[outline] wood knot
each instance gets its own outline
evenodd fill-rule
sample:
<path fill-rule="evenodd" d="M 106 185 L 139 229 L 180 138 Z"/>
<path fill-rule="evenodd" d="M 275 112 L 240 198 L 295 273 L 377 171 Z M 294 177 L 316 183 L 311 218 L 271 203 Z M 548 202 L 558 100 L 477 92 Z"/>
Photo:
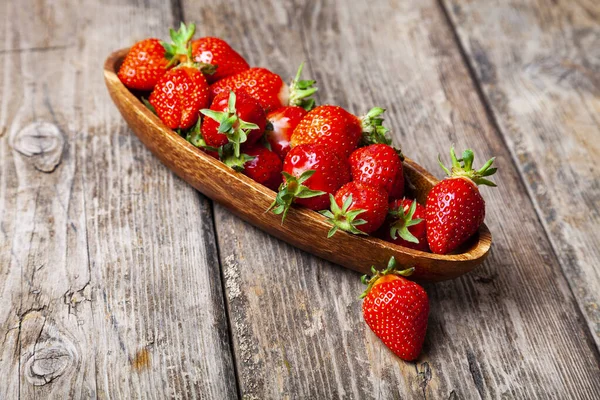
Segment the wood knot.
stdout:
<path fill-rule="evenodd" d="M 35 386 L 42 386 L 54 381 L 79 365 L 79 354 L 76 344 L 67 330 L 63 329 L 53 321 L 47 318 L 39 310 L 32 310 L 22 317 L 21 324 L 21 341 L 23 351 L 21 357 L 21 374 L 27 382 Z"/>
<path fill-rule="evenodd" d="M 36 386 L 44 385 L 52 381 L 64 373 L 64 371 L 72 364 L 72 356 L 65 348 L 57 347 L 51 347 L 38 350 L 30 356 L 25 365 L 25 375 L 29 382 Z"/>
<path fill-rule="evenodd" d="M 73 353 L 61 343 L 56 341 L 49 341 L 47 342 L 37 343 L 33 352 L 26 361 L 24 370 L 25 376 L 30 383 L 36 386 L 44 385 L 51 382 L 60 376 L 73 364 L 75 357 Z"/>
<path fill-rule="evenodd" d="M 13 149 L 25 156 L 30 158 L 35 168 L 40 171 L 49 173 L 54 171 L 59 164 L 61 160 L 64 148 L 65 140 L 59 128 L 54 124 L 47 122 L 34 122 L 13 134 L 10 141 Z"/>

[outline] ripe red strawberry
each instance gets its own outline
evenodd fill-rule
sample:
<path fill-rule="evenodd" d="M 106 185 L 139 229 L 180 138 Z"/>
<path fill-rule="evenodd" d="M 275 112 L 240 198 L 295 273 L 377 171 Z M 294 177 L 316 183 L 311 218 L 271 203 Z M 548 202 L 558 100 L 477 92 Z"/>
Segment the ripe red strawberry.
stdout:
<path fill-rule="evenodd" d="M 193 126 L 199 118 L 199 110 L 207 106 L 209 95 L 208 90 L 209 86 L 201 70 L 202 66 L 191 62 L 191 46 L 190 41 L 195 31 L 195 24 L 187 26 L 182 23 L 179 31 L 169 30 L 174 44 L 162 43 L 168 58 L 174 63 L 180 59 L 184 59 L 183 63 L 174 68 L 167 71 L 158 81 L 148 100 L 161 120 L 172 129 L 187 129 Z"/>
<path fill-rule="evenodd" d="M 243 173 L 257 182 L 275 191 L 276 191 L 282 181 L 282 163 L 278 156 L 273 152 L 263 147 L 258 146 L 254 146 L 244 150 L 244 154 L 245 154 L 253 158 L 244 164 Z"/>
<path fill-rule="evenodd" d="M 118 77 L 124 85 L 131 89 L 149 91 L 153 89 L 159 79 L 166 73 L 169 60 L 165 55 L 165 50 L 159 39 L 152 38 L 139 41 L 131 47 L 118 71 Z"/>
<path fill-rule="evenodd" d="M 158 116 L 166 125 L 172 129 L 187 129 L 193 126 L 199 118 L 199 111 L 208 105 L 208 85 L 202 72 L 198 69 L 187 64 L 183 64 L 170 70 L 159 80 L 149 98 L 149 102 L 154 108 Z"/>
<path fill-rule="evenodd" d="M 297 106 L 285 106 L 272 111 L 267 114 L 267 119 L 270 123 L 265 132 L 265 136 L 273 151 L 283 160 L 291 148 L 290 143 L 291 136 L 293 131 L 301 119 L 305 116 L 307 112 L 304 108 Z"/>
<path fill-rule="evenodd" d="M 390 203 L 390 210 L 388 213 L 388 219 L 379 231 L 379 236 L 385 240 L 406 247 L 423 251 L 428 251 L 426 223 L 425 218 L 425 207 L 417 203 L 417 200 L 405 199 L 399 199 Z"/>
<path fill-rule="evenodd" d="M 381 187 L 372 186 L 353 181 L 346 184 L 339 189 L 334 196 L 330 195 L 331 211 L 327 210 L 320 212 L 328 218 L 328 221 L 334 225 L 329 232 L 328 237 L 333 236 L 339 229 L 356 234 L 369 234 L 376 231 L 384 222 L 388 211 L 388 193 Z"/>
<path fill-rule="evenodd" d="M 485 215 L 485 203 L 478 189 L 477 185 L 497 186 L 492 182 L 484 178 L 493 175 L 497 169 L 490 168 L 495 158 L 488 160 L 480 170 L 472 170 L 474 155 L 470 149 L 464 151 L 461 159 L 457 159 L 454 148 L 451 149 L 452 168 L 451 172 L 440 162 L 441 166 L 449 177 L 440 182 L 432 188 L 427 197 L 426 210 L 427 237 L 431 250 L 438 254 L 446 254 L 454 250 L 472 236 L 483 222 Z"/>
<path fill-rule="evenodd" d="M 392 256 L 385 271 L 378 272 L 372 267 L 373 277 L 368 280 L 366 275 L 362 277 L 362 282 L 368 285 L 367 290 L 361 295 L 364 299 L 362 307 L 364 320 L 370 328 L 383 342 L 387 347 L 403 360 L 410 361 L 417 359 L 421 351 L 425 337 L 429 312 L 429 302 L 427 294 L 421 286 L 404 278 L 412 273 L 413 268 L 399 272 L 395 270 L 396 261 Z"/>
<path fill-rule="evenodd" d="M 209 64 L 213 65 L 217 68 L 214 74 L 206 76 L 208 82 L 213 83 L 224 78 L 249 69 L 249 65 L 241 55 L 231 48 L 229 44 L 220 38 L 210 37 L 204 37 L 192 41 L 192 56 L 194 61 L 198 63 Z"/>
<path fill-rule="evenodd" d="M 381 186 L 388 192 L 390 199 L 396 199 L 402 197 L 404 190 L 404 177 L 401 157 L 394 148 L 386 144 L 373 144 L 355 150 L 350 156 L 349 161 L 351 166 L 352 176 L 352 180 L 375 186 Z"/>
<path fill-rule="evenodd" d="M 204 109 L 200 112 L 206 116 L 203 120 L 201 129 L 203 138 L 208 146 L 215 148 L 221 148 L 230 143 L 234 154 L 225 149 L 221 149 L 221 160 L 234 169 L 241 169 L 248 159 L 241 157 L 241 144 L 251 145 L 257 142 L 263 134 L 266 123 L 266 114 L 260 105 L 253 97 L 242 91 L 222 93 L 213 100 L 210 109 Z"/>
<path fill-rule="evenodd" d="M 223 92 L 228 92 L 232 90 L 242 89 L 258 100 L 266 112 L 285 106 L 292 105 L 300 106 L 306 109 L 312 108 L 315 100 L 307 98 L 317 91 L 317 88 L 312 87 L 316 81 L 304 80 L 300 80 L 303 65 L 300 65 L 296 76 L 289 86 L 284 83 L 280 76 L 264 68 L 251 68 L 220 80 L 210 86 L 210 90 L 213 97 Z"/>
<path fill-rule="evenodd" d="M 355 116 L 338 106 L 330 105 L 325 105 L 317 107 L 311 111 L 299 122 L 294 131 L 291 138 L 291 146 L 294 147 L 303 144 L 308 144 L 312 143 L 325 145 L 344 157 L 348 157 L 357 147 L 363 137 L 370 137 L 373 132 L 382 132 L 386 130 L 382 125 L 383 119 L 378 117 L 385 111 L 380 108 L 374 108 L 365 117 L 359 117 Z"/>
<path fill-rule="evenodd" d="M 332 194 L 344 184 L 350 180 L 350 170 L 346 160 L 342 159 L 322 145 L 302 145 L 294 148 L 286 156 L 283 167 L 284 182 L 281 187 L 274 202 L 270 207 L 275 214 L 282 214 L 283 222 L 292 202 L 317 211 L 327 208 L 329 200 L 327 194 Z"/>
<path fill-rule="evenodd" d="M 195 31 L 195 25 L 191 23 L 188 27 L 182 22 L 178 31 L 170 29 L 170 35 L 173 42 L 169 43 L 152 38 L 143 40 L 137 43 L 130 49 L 121 66 L 118 72 L 119 79 L 130 89 L 149 91 L 153 89 L 159 80 L 166 72 L 169 68 L 179 62 L 181 58 L 185 58 L 188 54 L 188 44 L 192 37 Z"/>

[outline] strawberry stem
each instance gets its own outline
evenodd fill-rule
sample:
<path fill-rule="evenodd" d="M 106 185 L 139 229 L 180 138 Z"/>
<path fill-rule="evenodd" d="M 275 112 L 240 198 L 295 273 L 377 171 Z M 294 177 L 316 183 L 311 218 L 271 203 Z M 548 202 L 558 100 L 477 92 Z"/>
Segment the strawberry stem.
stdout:
<path fill-rule="evenodd" d="M 169 61 L 167 68 L 171 67 L 180 61 L 178 56 L 186 56 L 189 63 L 192 59 L 192 51 L 191 40 L 195 32 L 196 26 L 193 22 L 187 25 L 181 22 L 179 30 L 170 29 L 170 35 L 172 43 L 161 41 L 161 43 L 165 50 L 165 56 Z"/>
<path fill-rule="evenodd" d="M 377 281 L 382 277 L 386 275 L 394 275 L 406 277 L 411 275 L 414 271 L 414 268 L 410 268 L 398 271 L 396 268 L 396 259 L 392 256 L 388 262 L 387 268 L 381 271 L 377 271 L 374 266 L 371 267 L 371 271 L 372 275 L 370 278 L 366 274 L 361 277 L 361 282 L 367 286 L 366 290 L 358 297 L 362 299 L 367 296 Z"/>
<path fill-rule="evenodd" d="M 300 79 L 304 65 L 303 61 L 300 65 L 294 78 L 290 83 L 289 88 L 290 93 L 289 98 L 289 105 L 301 107 L 310 112 L 315 105 L 315 100 L 311 97 L 319 88 L 312 86 L 317 82 L 313 80 L 302 80 Z"/>
<path fill-rule="evenodd" d="M 385 112 L 385 109 L 378 107 L 374 107 L 365 115 L 360 118 L 363 133 L 361 141 L 361 146 L 363 146 L 380 143 L 391 145 L 392 141 L 388 134 L 389 129 L 383 126 L 384 118 L 380 116 Z"/>
<path fill-rule="evenodd" d="M 395 240 L 398 236 L 407 241 L 413 243 L 418 244 L 419 240 L 407 229 L 422 222 L 423 220 L 419 218 L 413 218 L 418 203 L 414 199 L 409 209 L 407 210 L 400 206 L 395 209 L 389 211 L 388 215 L 398 219 L 390 226 L 390 237 Z"/>
<path fill-rule="evenodd" d="M 265 212 L 272 210 L 274 214 L 282 215 L 281 225 L 283 223 L 289 209 L 296 198 L 310 198 L 326 194 L 326 192 L 313 190 L 304 185 L 303 184 L 317 171 L 313 170 L 306 170 L 298 178 L 286 172 L 282 172 L 282 174 L 285 178 L 284 182 L 280 185 L 279 190 L 274 201 Z"/>
<path fill-rule="evenodd" d="M 463 151 L 461 159 L 457 157 L 453 145 L 450 151 L 452 167 L 450 170 L 443 164 L 439 155 L 438 156 L 438 161 L 441 167 L 449 177 L 465 177 L 472 180 L 476 185 L 485 185 L 495 187 L 495 183 L 485 178 L 496 173 L 497 168 L 490 168 L 495 160 L 495 157 L 488 160 L 480 169 L 476 170 L 473 169 L 474 153 L 470 148 Z"/>
<path fill-rule="evenodd" d="M 334 196 L 330 194 L 330 210 L 326 210 L 320 211 L 333 226 L 328 233 L 328 238 L 332 237 L 339 229 L 350 233 L 357 234 L 366 235 L 366 233 L 358 229 L 356 226 L 366 224 L 366 221 L 362 219 L 356 219 L 357 216 L 366 211 L 362 209 L 347 211 L 352 204 L 352 195 L 350 195 L 345 199 L 341 208 L 339 206 L 335 200 Z"/>
<path fill-rule="evenodd" d="M 256 157 L 242 153 L 236 156 L 233 151 L 233 147 L 231 143 L 222 146 L 218 149 L 219 159 L 226 165 L 238 172 L 243 171 L 247 162 L 251 161 Z"/>

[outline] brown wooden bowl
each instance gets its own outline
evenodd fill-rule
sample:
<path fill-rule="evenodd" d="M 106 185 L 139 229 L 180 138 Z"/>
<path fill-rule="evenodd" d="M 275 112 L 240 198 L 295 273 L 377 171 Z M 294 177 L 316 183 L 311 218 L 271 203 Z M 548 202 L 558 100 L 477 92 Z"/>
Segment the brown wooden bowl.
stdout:
<path fill-rule="evenodd" d="M 439 255 L 410 249 L 372 237 L 360 236 L 340 231 L 327 240 L 327 234 L 331 226 L 321 214 L 303 207 L 291 207 L 283 226 L 280 216 L 265 211 L 276 197 L 274 192 L 240 173 L 236 172 L 191 144 L 163 124 L 160 119 L 147 109 L 142 102 L 123 85 L 117 76 L 117 71 L 128 49 L 122 49 L 111 54 L 105 62 L 104 71 L 106 85 L 114 102 L 130 127 L 138 137 L 168 168 L 205 195 L 228 208 L 232 212 L 253 225 L 303 250 L 345 267 L 368 274 L 372 265 L 378 268 L 384 268 L 391 256 L 395 257 L 400 266 L 416 268 L 411 278 L 420 281 L 441 281 L 456 278 L 472 270 L 482 263 L 488 253 L 491 243 L 491 234 L 485 225 L 481 226 L 478 233 L 462 247 L 459 254 Z M 415 188 L 413 193 L 419 202 L 424 204 L 428 191 L 439 181 L 418 164 L 407 158 L 404 162 L 404 171 Z"/>

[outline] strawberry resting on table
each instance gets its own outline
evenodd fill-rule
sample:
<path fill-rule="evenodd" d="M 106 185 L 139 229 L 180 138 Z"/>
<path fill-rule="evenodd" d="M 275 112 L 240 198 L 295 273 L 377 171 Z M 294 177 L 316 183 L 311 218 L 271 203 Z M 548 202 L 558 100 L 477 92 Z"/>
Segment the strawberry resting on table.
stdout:
<path fill-rule="evenodd" d="M 282 224 L 293 204 L 320 212 L 331 225 L 329 238 L 341 230 L 357 235 L 374 235 L 386 241 L 415 250 L 443 255 L 456 252 L 477 232 L 485 217 L 485 204 L 477 185 L 496 186 L 487 178 L 496 172 L 491 158 L 478 170 L 473 169 L 474 152 L 466 149 L 459 158 L 451 148 L 451 169 L 440 164 L 448 176 L 430 190 L 424 205 L 411 196 L 411 183 L 405 174 L 404 157 L 398 146 L 394 147 L 383 122 L 384 108 L 375 107 L 362 116 L 357 116 L 336 105 L 316 105 L 312 95 L 317 91 L 314 80 L 301 80 L 302 64 L 288 86 L 279 75 L 265 68 L 253 67 L 223 39 L 206 37 L 193 40 L 195 25 L 182 23 L 178 31 L 170 30 L 171 42 L 165 42 L 152 38 L 143 40 L 132 46 L 119 68 L 118 77 L 127 88 L 134 91 L 162 122 L 192 144 L 236 171 L 277 192 L 269 211 L 280 215 Z M 363 309 L 366 322 L 391 350 L 405 360 L 417 359 L 425 335 L 429 305 L 426 293 L 419 285 L 402 277 L 410 274 L 410 270 L 397 272 L 394 258 L 383 272 L 373 271 L 374 277 L 368 283 Z"/>

